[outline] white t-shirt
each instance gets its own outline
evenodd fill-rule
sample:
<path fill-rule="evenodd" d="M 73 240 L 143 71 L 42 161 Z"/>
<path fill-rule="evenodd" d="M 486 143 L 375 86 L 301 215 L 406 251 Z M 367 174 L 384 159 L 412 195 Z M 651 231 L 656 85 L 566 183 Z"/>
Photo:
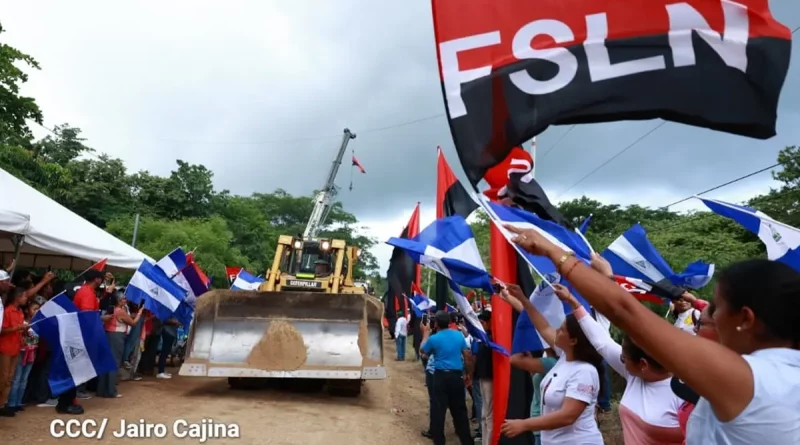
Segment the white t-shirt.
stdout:
<path fill-rule="evenodd" d="M 674 326 L 684 331 L 694 335 L 695 333 L 694 327 L 695 329 L 694 319 L 700 319 L 701 312 L 696 309 L 692 308 L 676 316 L 676 320 Z"/>
<path fill-rule="evenodd" d="M 565 398 L 570 398 L 587 403 L 587 406 L 574 423 L 568 426 L 552 430 L 543 430 L 540 434 L 542 445 L 603 445 L 603 439 L 596 422 L 594 414 L 600 386 L 599 376 L 595 367 L 588 363 L 579 361 L 567 361 L 563 353 L 556 364 L 543 378 L 540 386 L 541 396 L 541 409 L 542 417 L 562 408 Z"/>
<path fill-rule="evenodd" d="M 754 394 L 752 400 L 739 416 L 728 422 L 720 422 L 716 417 L 709 403 L 704 399 L 699 400 L 690 417 L 687 426 L 686 445 L 705 445 L 709 444 L 728 445 L 750 444 L 789 445 L 800 444 L 800 351 L 786 348 L 772 348 L 757 351 L 752 354 L 743 356 L 750 366 L 754 380 Z"/>
<path fill-rule="evenodd" d="M 407 326 L 408 322 L 406 318 L 404 317 L 399 317 L 396 322 L 395 329 L 395 337 L 403 336 L 407 336 Z"/>
<path fill-rule="evenodd" d="M 575 314 L 586 337 L 601 356 L 605 359 L 609 366 L 626 380 L 626 387 L 619 404 L 629 411 L 620 413 L 623 426 L 623 433 L 626 438 L 626 443 L 639 438 L 639 443 L 643 437 L 651 442 L 655 438 L 675 437 L 680 440 L 682 435 L 679 430 L 678 411 L 683 402 L 671 389 L 671 378 L 649 383 L 638 377 L 629 374 L 621 359 L 622 347 L 614 341 L 608 332 L 599 322 L 594 320 L 584 309 L 578 309 Z M 663 431 L 658 429 L 674 429 L 674 431 Z M 638 420 L 630 417 L 630 415 L 638 417 Z"/>

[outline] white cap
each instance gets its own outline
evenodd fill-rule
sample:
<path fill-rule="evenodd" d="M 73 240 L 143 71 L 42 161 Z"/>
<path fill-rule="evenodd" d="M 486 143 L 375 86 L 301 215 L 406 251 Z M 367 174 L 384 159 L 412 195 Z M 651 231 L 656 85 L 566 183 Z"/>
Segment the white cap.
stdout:
<path fill-rule="evenodd" d="M 10 275 L 4 270 L 0 270 L 0 281 L 10 280 Z"/>

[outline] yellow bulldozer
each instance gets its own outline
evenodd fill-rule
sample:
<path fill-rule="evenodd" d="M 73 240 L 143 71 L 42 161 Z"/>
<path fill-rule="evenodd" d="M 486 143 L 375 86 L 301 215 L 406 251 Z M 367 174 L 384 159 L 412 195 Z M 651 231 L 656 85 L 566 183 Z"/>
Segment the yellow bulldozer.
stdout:
<path fill-rule="evenodd" d="M 281 235 L 278 241 L 272 266 L 257 290 L 211 290 L 198 300 L 187 346 L 187 357 L 178 374 L 184 376 L 227 377 L 231 388 L 247 388 L 258 379 L 323 379 L 331 389 L 351 395 L 359 395 L 363 380 L 385 379 L 382 318 L 383 304 L 353 281 L 353 270 L 361 250 L 338 239 L 310 239 Z"/>

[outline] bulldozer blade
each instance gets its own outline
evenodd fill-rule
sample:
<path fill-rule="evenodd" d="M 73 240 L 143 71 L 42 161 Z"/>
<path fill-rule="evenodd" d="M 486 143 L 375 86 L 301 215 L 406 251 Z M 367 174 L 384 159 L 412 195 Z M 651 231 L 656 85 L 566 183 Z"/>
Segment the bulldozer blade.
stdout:
<path fill-rule="evenodd" d="M 364 294 L 337 294 L 306 292 L 273 292 L 213 290 L 198 299 L 187 351 L 187 356 L 179 375 L 193 376 L 343 379 L 361 380 L 386 378 L 386 371 L 383 365 L 383 348 L 382 303 L 374 297 Z"/>

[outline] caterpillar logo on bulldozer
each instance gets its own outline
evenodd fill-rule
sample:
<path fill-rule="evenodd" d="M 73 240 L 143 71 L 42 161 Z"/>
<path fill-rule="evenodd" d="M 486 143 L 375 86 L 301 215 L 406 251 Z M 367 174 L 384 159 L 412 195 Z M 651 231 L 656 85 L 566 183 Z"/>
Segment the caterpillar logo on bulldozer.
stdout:
<path fill-rule="evenodd" d="M 298 280 L 288 280 L 286 286 L 290 287 L 309 288 L 322 288 L 322 283 L 318 281 Z"/>

